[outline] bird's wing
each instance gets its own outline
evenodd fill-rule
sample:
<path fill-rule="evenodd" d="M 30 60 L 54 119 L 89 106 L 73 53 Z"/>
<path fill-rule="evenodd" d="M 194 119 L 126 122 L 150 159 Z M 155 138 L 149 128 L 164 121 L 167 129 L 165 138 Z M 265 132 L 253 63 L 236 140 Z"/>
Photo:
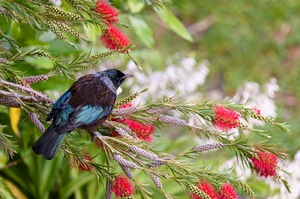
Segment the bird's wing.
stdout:
<path fill-rule="evenodd" d="M 74 128 L 90 125 L 104 117 L 106 117 L 110 114 L 112 107 L 113 106 L 108 106 L 104 107 L 104 108 L 100 106 L 87 105 L 73 111 L 72 115 L 71 115 L 69 120 Z"/>
<path fill-rule="evenodd" d="M 53 106 L 53 107 L 46 120 L 48 121 L 54 118 L 59 112 L 60 111 L 66 108 L 70 99 L 72 95 L 73 94 L 69 91 L 66 91 L 55 103 Z"/>

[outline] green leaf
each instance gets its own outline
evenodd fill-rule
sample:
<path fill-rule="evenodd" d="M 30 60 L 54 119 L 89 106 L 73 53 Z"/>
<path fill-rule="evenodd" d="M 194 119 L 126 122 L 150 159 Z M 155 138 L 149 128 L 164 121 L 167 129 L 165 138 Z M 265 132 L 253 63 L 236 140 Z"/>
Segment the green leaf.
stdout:
<path fill-rule="evenodd" d="M 53 41 L 56 37 L 56 35 L 51 31 L 46 31 L 48 32 L 44 32 L 39 36 L 39 40 L 43 42 L 49 42 Z"/>
<path fill-rule="evenodd" d="M 127 4 L 129 8 L 131 13 L 138 13 L 144 8 L 145 4 L 144 5 L 143 1 L 139 0 L 128 0 L 127 3 Z"/>
<path fill-rule="evenodd" d="M 138 17 L 130 16 L 129 15 L 129 20 L 131 24 L 132 28 L 135 32 L 136 34 L 144 44 L 148 47 L 153 47 L 154 45 L 153 33 L 152 31 L 146 22 L 142 19 Z"/>
<path fill-rule="evenodd" d="M 26 62 L 38 67 L 38 68 L 45 69 L 52 69 L 54 67 L 52 61 L 45 57 L 27 57 L 25 58 Z"/>
<path fill-rule="evenodd" d="M 100 27 L 92 25 L 83 25 L 83 27 L 85 34 L 86 35 L 88 40 L 93 41 L 91 42 L 95 43 L 99 40 L 99 36 L 101 33 L 102 32 Z"/>
<path fill-rule="evenodd" d="M 77 190 L 84 185 L 90 182 L 94 179 L 94 176 L 90 173 L 85 172 L 83 173 L 79 173 L 77 177 L 72 180 L 69 184 L 65 185 L 62 189 L 62 193 L 61 197 L 62 199 L 67 198 L 68 198 Z"/>
<path fill-rule="evenodd" d="M 171 11 L 166 8 L 162 9 L 158 9 L 154 8 L 154 10 L 158 15 L 166 24 L 170 29 L 174 31 L 177 35 L 183 38 L 188 41 L 192 42 L 193 40 L 192 36 L 190 34 L 182 23 Z"/>

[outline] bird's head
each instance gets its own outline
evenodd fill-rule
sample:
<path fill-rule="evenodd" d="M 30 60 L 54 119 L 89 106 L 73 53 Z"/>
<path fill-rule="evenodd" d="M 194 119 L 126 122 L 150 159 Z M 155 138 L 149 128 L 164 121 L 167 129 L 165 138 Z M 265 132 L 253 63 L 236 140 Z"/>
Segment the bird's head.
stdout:
<path fill-rule="evenodd" d="M 125 74 L 122 72 L 116 69 L 108 69 L 110 70 L 106 70 L 105 72 L 107 75 L 111 80 L 116 88 L 117 89 L 123 82 L 126 78 L 134 76 L 130 74 Z"/>

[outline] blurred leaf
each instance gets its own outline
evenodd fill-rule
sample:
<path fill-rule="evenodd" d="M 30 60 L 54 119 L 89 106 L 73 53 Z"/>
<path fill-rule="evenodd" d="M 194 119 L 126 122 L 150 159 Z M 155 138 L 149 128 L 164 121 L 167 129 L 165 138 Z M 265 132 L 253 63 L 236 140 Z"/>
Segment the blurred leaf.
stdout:
<path fill-rule="evenodd" d="M 1 180 L 0 189 L 0 198 L 9 199 L 15 199 L 11 194 L 7 188 L 8 187 L 4 186 L 3 180 Z"/>
<path fill-rule="evenodd" d="M 17 199 L 27 199 L 27 197 L 22 193 L 20 189 L 11 182 L 7 180 L 6 179 L 6 183 L 14 197 Z"/>
<path fill-rule="evenodd" d="M 91 25 L 83 25 L 83 28 L 88 40 L 92 41 L 93 43 L 97 43 L 95 42 L 99 39 L 99 35 L 101 35 L 101 31 L 102 32 L 100 27 L 95 26 Z"/>
<path fill-rule="evenodd" d="M 157 9 L 155 8 L 154 10 L 158 15 L 166 24 L 166 25 L 178 35 L 188 41 L 192 42 L 193 40 L 192 36 L 190 34 L 182 23 L 171 11 L 166 8 L 162 9 Z"/>
<path fill-rule="evenodd" d="M 267 183 L 260 181 L 259 182 L 255 180 L 247 182 L 252 189 L 253 189 L 255 193 L 259 193 L 259 195 L 266 196 L 273 196 L 279 193 L 280 193 L 279 189 L 271 189 L 269 185 Z"/>
<path fill-rule="evenodd" d="M 34 180 L 35 190 L 38 190 L 39 194 L 37 195 L 41 198 L 48 198 L 50 190 L 52 189 L 58 176 L 57 177 L 59 170 L 62 166 L 64 166 L 63 162 L 63 158 L 61 155 L 57 155 L 53 160 L 49 161 L 45 160 L 43 157 L 39 157 L 35 156 L 29 159 L 26 163 L 28 167 L 29 169 L 30 167 L 30 174 Z"/>
<path fill-rule="evenodd" d="M 148 25 L 142 18 L 131 16 L 129 16 L 129 20 L 133 29 L 134 30 L 136 34 L 144 44 L 148 47 L 153 47 L 154 44 L 153 33 L 151 29 Z"/>
<path fill-rule="evenodd" d="M 42 160 L 43 164 L 42 169 L 41 176 L 43 180 L 43 191 L 46 192 L 50 190 L 51 190 L 55 183 L 56 178 L 53 177 L 56 176 L 57 176 L 59 172 L 59 170 L 62 166 L 66 166 L 63 164 L 65 163 L 62 155 L 58 155 L 49 163 L 47 160 L 43 159 Z"/>
<path fill-rule="evenodd" d="M 0 155 L 1 153 L 5 155 L 1 155 L 0 158 L 0 165 L 1 167 L 4 166 L 9 159 L 9 155 L 11 158 L 13 154 L 17 152 L 12 148 L 14 145 L 14 143 L 9 139 L 13 136 L 4 133 L 3 130 L 3 128 L 6 126 L 0 125 Z"/>
<path fill-rule="evenodd" d="M 22 33 L 22 29 L 20 28 L 20 24 L 17 23 L 13 21 L 11 23 L 11 31 L 10 36 L 14 38 L 18 38 L 22 36 L 23 35 Z"/>
<path fill-rule="evenodd" d="M 136 13 L 140 12 L 144 7 L 146 5 L 142 2 L 144 1 L 139 0 L 129 0 L 127 1 L 128 5 L 129 8 L 131 13 Z"/>
<path fill-rule="evenodd" d="M 49 42 L 53 41 L 56 37 L 56 36 L 53 32 L 49 31 L 42 33 L 39 38 L 40 41 L 45 42 Z"/>
<path fill-rule="evenodd" d="M 21 109 L 19 108 L 10 108 L 9 111 L 9 115 L 10 119 L 11 127 L 14 133 L 18 136 L 20 136 L 20 132 L 18 126 L 19 121 L 20 119 L 21 113 Z"/>
<path fill-rule="evenodd" d="M 79 175 L 75 178 L 68 184 L 63 187 L 61 187 L 61 192 L 62 194 L 61 199 L 68 198 L 78 189 L 85 184 L 88 183 L 94 179 L 94 177 L 91 173 L 81 172 L 83 173 L 79 173 Z"/>
<path fill-rule="evenodd" d="M 8 160 L 8 157 L 6 156 L 1 155 L 0 158 L 0 167 L 1 167 L 5 166 Z"/>
<path fill-rule="evenodd" d="M 52 61 L 45 57 L 27 57 L 25 58 L 26 62 L 27 62 L 35 66 L 38 66 L 38 68 L 45 69 L 52 69 L 54 67 Z"/>

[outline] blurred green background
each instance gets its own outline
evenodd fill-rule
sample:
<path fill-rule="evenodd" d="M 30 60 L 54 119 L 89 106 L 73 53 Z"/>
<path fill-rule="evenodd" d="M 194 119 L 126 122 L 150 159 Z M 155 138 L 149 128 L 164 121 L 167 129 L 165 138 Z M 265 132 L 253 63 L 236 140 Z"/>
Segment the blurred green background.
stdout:
<path fill-rule="evenodd" d="M 121 14 L 120 21 L 130 27 L 128 29 L 122 28 L 130 38 L 135 47 L 132 52 L 133 57 L 140 63 L 144 70 L 163 71 L 176 54 L 183 57 L 191 56 L 199 62 L 206 59 L 210 62 L 209 73 L 205 84 L 198 89 L 205 95 L 212 89 L 218 89 L 224 96 L 232 96 L 240 86 L 249 81 L 257 82 L 261 85 L 266 84 L 272 76 L 277 79 L 280 90 L 276 93 L 277 121 L 287 121 L 291 126 L 291 134 L 274 133 L 271 140 L 280 143 L 282 147 L 287 149 L 292 158 L 300 147 L 300 111 L 297 106 L 300 98 L 300 33 L 300 2 L 296 0 L 277 1 L 273 0 L 224 1 L 191 1 L 181 0 L 167 1 L 166 6 L 170 11 L 154 10 L 149 7 L 141 0 L 112 0 L 113 5 L 117 7 Z M 10 179 L 12 184 L 6 181 L 10 189 L 0 188 L 6 197 L 35 198 L 104 198 L 104 183 L 99 184 L 86 172 L 78 173 L 70 167 L 67 161 L 62 159 L 62 153 L 53 161 L 47 162 L 40 157 L 32 156 L 31 145 L 39 134 L 35 127 L 31 124 L 26 114 L 22 114 L 19 124 L 20 136 L 15 136 L 9 125 L 8 111 L 5 107 L 0 106 L 0 124 L 8 125 L 3 131 L 14 136 L 12 140 L 16 141 L 16 149 L 19 154 L 13 159 L 21 162 L 7 168 L 7 159 L 2 158 L 2 167 L 0 173 L 4 178 Z M 50 32 L 42 32 L 36 31 L 26 25 L 13 22 L 0 15 L 0 22 L 2 31 L 24 46 L 32 46 L 44 48 L 53 56 L 65 57 L 84 52 L 101 52 L 106 51 L 99 39 L 100 34 L 99 29 L 86 27 L 82 33 L 89 39 L 93 41 L 93 47 L 80 43 L 77 50 L 58 39 Z M 61 77 L 52 77 L 47 81 L 36 84 L 33 88 L 44 92 L 54 99 L 71 85 L 72 80 Z M 44 74 L 50 71 L 54 67 L 44 59 L 27 59 L 25 63 L 14 65 L 22 72 L 24 76 Z M 158 146 L 169 151 L 178 150 L 191 146 L 188 136 L 183 136 L 174 141 L 160 136 L 156 140 Z M 264 181 L 258 184 L 251 178 L 249 183 L 262 199 L 271 195 L 280 194 L 278 189 L 272 191 Z M 129 59 L 125 56 L 115 55 L 108 58 L 104 64 L 111 61 L 120 68 L 124 68 Z M 185 194 L 182 190 L 175 191 L 171 182 L 166 188 L 166 192 L 170 191 L 183 198 Z M 224 151 L 218 155 L 220 162 L 213 160 L 219 164 L 233 155 Z M 79 144 L 86 144 L 88 149 L 93 150 L 94 146 L 81 140 Z M 126 88 L 119 98 L 125 97 L 130 89 Z M 80 136 L 74 133 L 73 137 L 68 139 L 79 139 Z M 63 2 L 62 7 L 68 9 L 67 2 Z M 211 156 L 205 155 L 203 160 L 210 160 Z M 160 198 L 161 194 L 156 192 L 154 198 Z M 185 132 L 180 128 L 177 134 Z M 162 130 L 157 130 L 159 135 L 163 134 Z M 39 173 L 46 171 L 41 178 Z M 178 24 L 177 18 L 182 22 Z M 180 26 L 183 24 L 186 29 Z"/>

